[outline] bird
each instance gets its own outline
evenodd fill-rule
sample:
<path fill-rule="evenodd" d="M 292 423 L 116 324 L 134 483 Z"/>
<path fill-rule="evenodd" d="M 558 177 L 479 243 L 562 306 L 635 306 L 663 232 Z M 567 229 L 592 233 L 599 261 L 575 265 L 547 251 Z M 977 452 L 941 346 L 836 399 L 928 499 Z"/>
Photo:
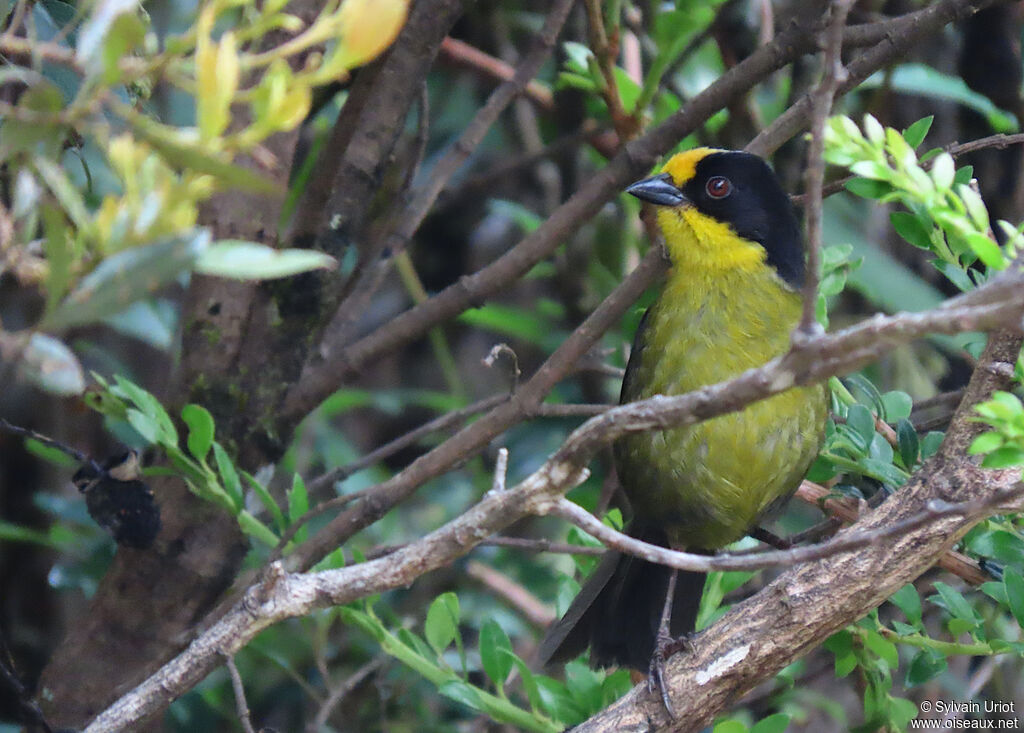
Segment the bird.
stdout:
<path fill-rule="evenodd" d="M 626 192 L 651 205 L 671 266 L 662 290 L 641 319 L 628 360 L 619 401 L 624 404 L 658 395 L 677 395 L 729 379 L 785 353 L 801 316 L 806 263 L 800 222 L 778 178 L 764 160 L 747 152 L 701 147 L 672 156 L 658 174 L 628 186 Z M 829 403 L 824 384 L 792 388 L 739 410 L 686 427 L 625 435 L 613 444 L 614 466 L 633 517 L 625 530 L 635 538 L 673 549 L 709 554 L 740 539 L 782 507 L 796 489 L 821 447 Z M 626 667 L 659 676 L 668 639 L 685 639 L 694 629 L 705 579 L 704 573 L 678 571 L 615 551 L 607 551 L 564 615 L 550 627 L 537 652 L 541 665 L 570 661 L 589 647 L 592 667 Z"/>

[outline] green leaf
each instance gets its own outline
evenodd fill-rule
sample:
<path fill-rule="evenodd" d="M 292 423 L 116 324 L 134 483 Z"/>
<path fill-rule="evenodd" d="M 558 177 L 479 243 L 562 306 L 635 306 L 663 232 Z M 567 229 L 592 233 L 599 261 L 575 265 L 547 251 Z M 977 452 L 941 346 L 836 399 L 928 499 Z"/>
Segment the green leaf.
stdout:
<path fill-rule="evenodd" d="M 883 394 L 881 398 L 884 409 L 884 419 L 889 422 L 896 422 L 902 419 L 909 418 L 912 410 L 913 402 L 911 397 L 907 393 L 900 391 L 890 391 Z"/>
<path fill-rule="evenodd" d="M 149 444 L 159 444 L 160 432 L 159 425 L 157 421 L 135 408 L 129 408 L 126 413 L 127 421 L 136 432 Z"/>
<path fill-rule="evenodd" d="M 910 421 L 904 418 L 899 421 L 897 427 L 897 434 L 900 457 L 905 467 L 909 470 L 913 469 L 917 461 L 919 453 L 919 440 L 917 432 Z"/>
<path fill-rule="evenodd" d="M 1003 437 L 1000 433 L 990 431 L 979 434 L 972 442 L 968 449 L 968 453 L 972 455 L 983 454 L 991 452 L 1002 446 L 1005 441 Z"/>
<path fill-rule="evenodd" d="M 87 232 L 91 230 L 92 218 L 78 189 L 71 181 L 61 167 L 47 158 L 36 156 L 33 160 L 34 166 L 53 193 L 78 230 Z"/>
<path fill-rule="evenodd" d="M 847 424 L 859 439 L 858 447 L 865 453 L 874 438 L 875 432 L 875 418 L 868 408 L 857 403 L 849 408 L 847 416 Z"/>
<path fill-rule="evenodd" d="M 511 643 L 507 635 L 498 623 L 493 619 L 488 619 L 481 628 L 479 636 L 479 650 L 481 657 L 481 662 L 485 672 L 498 689 L 502 688 L 511 670 L 513 663 L 512 659 L 509 655 L 513 655 Z"/>
<path fill-rule="evenodd" d="M 195 270 L 204 274 L 239 280 L 267 280 L 285 277 L 318 269 L 334 269 L 337 265 L 336 260 L 327 254 L 313 250 L 297 249 L 278 250 L 258 243 L 238 240 L 222 240 L 213 244 L 200 255 L 195 264 Z"/>
<path fill-rule="evenodd" d="M 1003 582 L 1005 586 L 1009 608 L 1020 626 L 1024 629 L 1024 577 L 1017 568 L 1009 567 L 1004 572 Z"/>
<path fill-rule="evenodd" d="M 116 19 L 122 14 L 136 11 L 138 7 L 137 0 L 100 0 L 93 4 L 89 17 L 78 31 L 78 41 L 75 55 L 78 62 L 83 65 L 89 66 L 97 58 L 105 37 L 108 31 Z"/>
<path fill-rule="evenodd" d="M 970 232 L 966 234 L 967 241 L 973 251 L 983 263 L 992 268 L 1000 271 L 1006 267 L 1007 263 L 999 246 L 989 237 L 983 234 L 976 232 Z"/>
<path fill-rule="evenodd" d="M 308 493 L 304 482 L 300 474 L 296 472 L 293 476 L 293 480 L 291 489 L 287 495 L 290 523 L 294 523 L 304 515 L 309 509 L 309 502 Z M 300 533 L 296 535 L 296 539 L 301 542 L 303 538 L 298 537 L 307 529 L 305 527 Z"/>
<path fill-rule="evenodd" d="M 212 445 L 217 467 L 225 490 L 233 503 L 235 512 L 241 510 L 244 504 L 239 476 L 231 459 L 227 453 L 219 443 L 214 441 Z"/>
<path fill-rule="evenodd" d="M 866 647 L 886 663 L 890 670 L 894 670 L 898 668 L 898 651 L 896 645 L 890 641 L 884 638 L 874 630 L 866 630 L 863 636 L 863 639 Z"/>
<path fill-rule="evenodd" d="M 532 710 L 535 712 L 541 710 L 541 699 L 535 675 L 526 662 L 511 652 L 503 652 L 503 654 L 509 658 L 511 664 L 515 666 L 522 681 L 522 686 Z"/>
<path fill-rule="evenodd" d="M 474 710 L 483 710 L 483 704 L 479 692 L 471 685 L 459 679 L 454 679 L 445 682 L 438 688 L 438 692 L 446 697 L 461 703 Z"/>
<path fill-rule="evenodd" d="M 188 404 L 182 408 L 182 418 L 189 429 L 187 440 L 188 447 L 193 456 L 201 462 L 204 461 L 213 444 L 215 427 L 212 415 L 203 406 L 196 404 Z"/>
<path fill-rule="evenodd" d="M 921 459 L 924 460 L 934 455 L 940 447 L 945 436 L 943 432 L 937 431 L 931 431 L 923 437 L 921 444 Z"/>
<path fill-rule="evenodd" d="M 919 120 L 911 125 L 903 131 L 903 137 L 911 147 L 916 149 L 925 139 L 934 119 L 934 116 L 928 116 Z"/>
<path fill-rule="evenodd" d="M 244 533 L 258 540 L 272 549 L 278 545 L 279 538 L 273 531 L 254 516 L 246 510 L 242 509 L 236 516 L 240 527 Z"/>
<path fill-rule="evenodd" d="M 791 719 L 790 715 L 783 713 L 776 713 L 760 720 L 750 729 L 750 733 L 784 733 L 788 728 Z"/>
<path fill-rule="evenodd" d="M 712 728 L 712 733 L 748 733 L 749 729 L 742 721 L 735 719 L 730 719 L 719 722 Z"/>
<path fill-rule="evenodd" d="M 1017 533 L 1004 530 L 982 531 L 976 533 L 972 531 L 968 547 L 974 553 L 982 556 L 991 558 L 1000 563 L 1008 565 L 1015 565 L 1024 567 L 1024 539 Z"/>
<path fill-rule="evenodd" d="M 891 185 L 883 181 L 878 181 L 865 178 L 855 178 L 848 181 L 844 184 L 846 189 L 852 193 L 863 198 L 879 200 L 894 191 Z"/>
<path fill-rule="evenodd" d="M 428 610 L 425 626 L 425 637 L 439 657 L 458 635 L 459 607 L 457 596 L 453 593 L 447 592 L 437 597 L 431 604 Z"/>
<path fill-rule="evenodd" d="M 1010 132 L 1017 130 L 1017 124 L 1011 115 L 996 107 L 987 97 L 970 89 L 961 78 L 945 74 L 923 64 L 915 63 L 906 63 L 885 72 L 877 72 L 862 83 L 860 88 L 870 89 L 884 86 L 901 92 L 960 103 L 984 115 L 996 132 Z"/>
<path fill-rule="evenodd" d="M 1005 445 L 994 450 L 986 455 L 982 462 L 982 467 L 987 468 L 997 469 L 1014 467 L 1024 465 L 1024 449 L 1014 445 Z"/>
<path fill-rule="evenodd" d="M 169 164 L 183 170 L 190 170 L 211 175 L 227 186 L 250 192 L 283 195 L 282 186 L 259 175 L 252 170 L 229 162 L 219 155 L 208 150 L 197 141 L 189 138 L 178 128 L 163 125 L 148 117 L 135 113 L 129 108 L 119 108 L 120 112 L 137 136 L 159 152 Z"/>
<path fill-rule="evenodd" d="M 69 240 L 71 234 L 64 217 L 57 208 L 49 204 L 41 206 L 41 215 L 45 236 L 43 242 L 44 252 L 48 266 L 46 282 L 46 312 L 51 312 L 58 302 L 66 293 L 71 281 L 71 270 L 73 258 Z"/>
<path fill-rule="evenodd" d="M 977 618 L 971 605 L 961 593 L 944 582 L 935 582 L 935 588 L 938 593 L 938 598 L 931 596 L 929 600 L 944 608 L 955 618 L 976 623 Z"/>
<path fill-rule="evenodd" d="M 931 250 L 933 245 L 931 235 L 932 229 L 924 224 L 917 216 L 908 212 L 896 211 L 890 213 L 890 221 L 896 232 L 905 240 L 913 246 L 926 250 Z"/>
<path fill-rule="evenodd" d="M 909 621 L 916 626 L 922 625 L 922 608 L 919 594 L 913 584 L 908 583 L 894 593 L 888 600 L 898 607 L 904 614 Z"/>
<path fill-rule="evenodd" d="M 208 244 L 209 235 L 204 229 L 193 229 L 183 234 L 161 240 L 152 244 L 125 250 L 107 258 L 85 277 L 63 302 L 43 320 L 42 327 L 48 329 L 62 329 L 98 321 L 124 309 L 132 303 L 145 297 L 173 280 L 190 266 Z"/>
<path fill-rule="evenodd" d="M 266 509 L 271 513 L 279 532 L 284 532 L 288 525 L 283 513 L 277 503 L 266 488 L 249 473 L 243 471 L 242 475 L 250 486 Z"/>

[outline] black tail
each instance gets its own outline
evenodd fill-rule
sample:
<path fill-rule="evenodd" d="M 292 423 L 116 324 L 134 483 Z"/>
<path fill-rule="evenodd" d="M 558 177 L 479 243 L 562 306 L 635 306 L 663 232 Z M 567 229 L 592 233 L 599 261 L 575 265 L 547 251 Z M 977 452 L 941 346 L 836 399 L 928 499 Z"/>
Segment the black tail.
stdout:
<path fill-rule="evenodd" d="M 589 646 L 591 650 L 590 662 L 594 667 L 623 666 L 647 672 L 653 654 L 671 572 L 670 568 L 609 550 L 589 578 L 563 617 L 550 627 L 538 650 L 541 664 L 566 662 L 579 655 Z M 679 571 L 673 602 L 670 630 L 673 637 L 679 637 L 694 630 L 705 578 L 705 573 Z M 667 546 L 667 539 L 662 531 L 634 523 L 628 530 L 630 535 L 649 543 Z"/>

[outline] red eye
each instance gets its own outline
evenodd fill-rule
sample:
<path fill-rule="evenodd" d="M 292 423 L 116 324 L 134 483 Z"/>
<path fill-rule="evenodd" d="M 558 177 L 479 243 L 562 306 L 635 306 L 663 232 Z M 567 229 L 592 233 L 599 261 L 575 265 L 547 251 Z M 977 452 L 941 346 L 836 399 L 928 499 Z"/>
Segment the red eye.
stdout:
<path fill-rule="evenodd" d="M 730 194 L 732 190 L 732 184 L 728 179 L 722 176 L 714 176 L 707 180 L 705 188 L 707 193 L 711 198 L 720 199 L 724 198 Z"/>

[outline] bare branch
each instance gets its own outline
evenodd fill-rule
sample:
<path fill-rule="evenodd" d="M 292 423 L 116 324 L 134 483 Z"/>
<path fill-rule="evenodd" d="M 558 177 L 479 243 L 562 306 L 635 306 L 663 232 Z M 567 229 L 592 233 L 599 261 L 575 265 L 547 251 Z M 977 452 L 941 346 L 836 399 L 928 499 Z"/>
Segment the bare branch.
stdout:
<path fill-rule="evenodd" d="M 822 190 L 825 169 L 824 152 L 824 134 L 826 121 L 830 113 L 835 95 L 846 74 L 842 65 L 841 50 L 843 29 L 853 0 L 833 0 L 830 7 L 831 17 L 823 39 L 824 43 L 823 74 L 818 87 L 811 92 L 811 134 L 805 178 L 807 251 L 802 316 L 794 338 L 809 336 L 821 330 L 816 318 L 821 262 L 822 236 Z"/>
<path fill-rule="evenodd" d="M 250 717 L 250 713 L 245 693 L 244 685 L 234 660 L 234 657 L 230 655 L 225 655 L 225 664 L 229 672 L 235 699 L 237 715 L 243 729 L 244 733 L 255 733 Z"/>
<path fill-rule="evenodd" d="M 543 628 L 549 625 L 557 618 L 552 609 L 541 601 L 527 589 L 507 576 L 476 560 L 469 562 L 466 568 L 467 574 L 481 583 L 502 598 L 525 617 L 528 621 L 539 628 Z"/>

